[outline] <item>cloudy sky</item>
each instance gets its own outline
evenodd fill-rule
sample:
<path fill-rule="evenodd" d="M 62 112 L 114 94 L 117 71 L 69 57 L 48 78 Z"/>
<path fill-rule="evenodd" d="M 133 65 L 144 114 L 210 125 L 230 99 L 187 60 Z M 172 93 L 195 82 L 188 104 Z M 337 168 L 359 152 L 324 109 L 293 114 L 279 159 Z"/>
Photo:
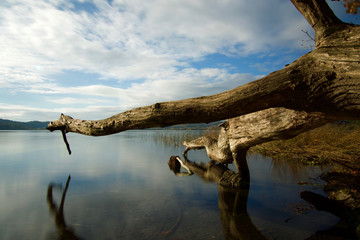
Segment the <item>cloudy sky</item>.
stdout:
<path fill-rule="evenodd" d="M 62 113 L 83 119 L 102 119 L 131 108 L 152 104 L 156 102 L 175 100 L 218 93 L 249 82 L 282 68 L 310 50 L 311 43 L 303 31 L 313 32 L 309 25 L 289 0 L 109 0 L 0 0 L 0 118 L 22 121 L 39 120 L 55 120 Z M 332 3 L 331 5 L 338 16 L 343 19 L 348 18 L 342 5 Z M 358 17 L 350 20 L 359 23 Z"/>

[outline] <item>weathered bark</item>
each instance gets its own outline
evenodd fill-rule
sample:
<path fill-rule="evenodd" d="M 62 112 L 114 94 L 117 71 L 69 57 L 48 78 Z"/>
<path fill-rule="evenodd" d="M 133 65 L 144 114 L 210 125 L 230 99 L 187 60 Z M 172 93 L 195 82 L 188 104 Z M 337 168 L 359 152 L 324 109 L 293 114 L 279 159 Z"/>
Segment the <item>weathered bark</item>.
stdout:
<path fill-rule="evenodd" d="M 301 133 L 318 127 L 332 121 L 336 120 L 335 118 L 319 112 L 313 112 L 309 113 L 302 111 L 298 111 L 281 108 L 272 108 L 245 115 L 230 119 L 222 124 L 217 140 L 211 137 L 203 136 L 191 141 L 182 143 L 186 146 L 184 155 L 191 149 L 198 149 L 205 148 L 209 157 L 213 160 L 224 163 L 228 163 L 235 162 L 238 172 L 248 177 L 248 170 L 246 162 L 246 152 L 251 147 L 266 142 L 274 140 L 291 138 Z"/>
<path fill-rule="evenodd" d="M 228 121 L 228 126 L 225 127 L 228 135 L 230 148 L 231 152 L 235 152 L 241 149 L 247 149 L 253 146 L 266 142 L 274 140 L 291 138 L 301 133 L 318 127 L 335 120 L 336 118 L 320 112 L 312 112 L 298 111 L 282 108 L 272 108 L 230 119 Z"/>
<path fill-rule="evenodd" d="M 194 149 L 201 149 L 205 148 L 208 156 L 211 159 L 225 164 L 233 162 L 232 152 L 231 152 L 229 143 L 228 134 L 226 129 L 223 125 L 228 125 L 228 121 L 220 125 L 221 126 L 218 137 L 214 138 L 210 136 L 202 136 L 194 140 L 190 141 L 184 141 L 183 144 L 186 148 L 184 152 L 185 156 L 189 150 Z"/>
<path fill-rule="evenodd" d="M 320 1 L 312 0 L 308 1 L 294 0 L 290 0 L 295 6 L 303 15 L 314 30 L 316 35 L 315 39 L 317 44 L 320 44 L 320 40 L 326 36 L 328 30 L 335 25 L 343 23 L 337 18 L 333 12 L 329 7 L 325 1 Z"/>

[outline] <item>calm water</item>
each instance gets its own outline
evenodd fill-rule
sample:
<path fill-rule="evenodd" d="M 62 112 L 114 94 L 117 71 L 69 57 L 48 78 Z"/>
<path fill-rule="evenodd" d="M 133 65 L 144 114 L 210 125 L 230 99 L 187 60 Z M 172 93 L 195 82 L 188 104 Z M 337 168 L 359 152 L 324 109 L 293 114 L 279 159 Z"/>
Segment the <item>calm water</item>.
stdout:
<path fill-rule="evenodd" d="M 155 140 L 160 131 L 131 131 L 104 137 L 91 137 L 74 134 L 67 134 L 73 152 L 70 157 L 67 153 L 60 132 L 34 131 L 0 131 L 0 239 L 172 239 L 225 239 L 232 234 L 246 238 L 247 233 L 256 238 L 263 236 L 267 239 L 304 239 L 319 231 L 328 229 L 337 223 L 338 219 L 331 214 L 307 209 L 310 205 L 300 199 L 299 192 L 308 190 L 323 194 L 321 187 L 322 182 L 318 177 L 321 172 L 318 168 L 277 162 L 259 155 L 247 156 L 251 175 L 250 191 L 228 192 L 218 188 L 217 183 L 205 182 L 197 175 L 177 177 L 168 169 L 167 162 L 171 155 L 181 155 L 184 148 L 167 145 Z M 188 155 L 189 160 L 199 163 L 208 161 L 205 151 L 190 151 Z M 61 199 L 69 174 L 71 179 L 61 207 Z M 161 134 L 175 135 L 180 133 L 173 131 L 161 131 Z M 299 180 L 309 184 L 299 185 Z"/>

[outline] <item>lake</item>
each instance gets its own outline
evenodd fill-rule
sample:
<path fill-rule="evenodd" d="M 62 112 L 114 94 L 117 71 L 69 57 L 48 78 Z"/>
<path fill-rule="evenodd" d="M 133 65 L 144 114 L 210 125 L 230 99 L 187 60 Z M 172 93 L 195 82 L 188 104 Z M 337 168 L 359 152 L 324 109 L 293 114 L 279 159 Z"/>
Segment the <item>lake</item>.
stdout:
<path fill-rule="evenodd" d="M 306 190 L 325 195 L 322 189 L 324 182 L 319 179 L 321 168 L 306 166 L 292 162 L 278 161 L 255 154 L 247 155 L 251 178 L 250 188 L 239 192 L 225 191 L 212 182 L 205 182 L 196 174 L 189 176 L 177 176 L 169 170 L 167 162 L 172 155 L 182 156 L 185 147 L 167 144 L 156 139 L 159 134 L 173 136 L 184 134 L 184 131 L 158 130 L 143 130 L 141 131 L 130 131 L 103 137 L 92 137 L 73 134 L 67 134 L 73 155 L 68 154 L 60 132 L 36 131 L 0 131 L 0 239 L 177 239 L 232 239 L 231 235 L 248 239 L 305 239 L 320 231 L 328 230 L 338 222 L 338 218 L 328 213 L 317 211 L 299 197 L 299 192 Z M 188 159 L 197 163 L 207 163 L 209 160 L 204 150 L 189 151 Z"/>

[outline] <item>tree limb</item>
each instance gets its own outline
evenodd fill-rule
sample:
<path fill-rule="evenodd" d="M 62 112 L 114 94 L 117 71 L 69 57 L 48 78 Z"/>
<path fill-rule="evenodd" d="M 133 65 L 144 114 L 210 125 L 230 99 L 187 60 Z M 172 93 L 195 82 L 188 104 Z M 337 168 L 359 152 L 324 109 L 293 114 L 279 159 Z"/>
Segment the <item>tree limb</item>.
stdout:
<path fill-rule="evenodd" d="M 191 141 L 182 143 L 186 146 L 185 154 L 192 149 L 198 149 L 205 148 L 209 158 L 218 162 L 227 163 L 235 162 L 238 172 L 243 172 L 247 173 L 244 157 L 239 160 L 237 157 L 238 154 L 245 154 L 250 147 L 266 142 L 274 140 L 291 138 L 301 133 L 321 126 L 336 119 L 323 113 L 317 112 L 308 113 L 303 111 L 298 111 L 281 108 L 272 108 L 241 116 L 230 119 L 221 125 L 221 129 L 217 139 L 207 136 L 203 136 Z"/>
<path fill-rule="evenodd" d="M 294 5 L 301 13 L 305 18 L 314 30 L 316 35 L 317 42 L 323 37 L 327 34 L 327 30 L 332 28 L 335 25 L 344 24 L 341 20 L 337 18 L 326 2 L 325 0 L 290 0 Z"/>
<path fill-rule="evenodd" d="M 71 151 L 70 146 L 67 140 L 66 133 L 66 131 L 65 130 L 61 130 L 64 142 L 67 148 L 69 155 L 71 155 Z"/>
<path fill-rule="evenodd" d="M 217 121 L 230 118 L 273 107 L 282 107 L 310 112 L 319 112 L 345 119 L 360 119 L 360 73 L 359 69 L 360 49 L 348 48 L 343 53 L 336 52 L 332 49 L 324 49 L 320 48 L 306 55 L 287 67 L 258 80 L 225 92 L 209 96 L 168 102 L 158 103 L 148 106 L 132 109 L 103 120 L 94 121 L 74 119 L 69 116 L 61 116 L 59 120 L 51 122 L 48 126 L 49 131 L 58 130 L 65 127 L 66 131 L 95 136 L 108 135 L 131 129 L 142 129 L 156 127 L 163 127 L 177 124 L 190 123 L 200 123 Z M 348 55 L 351 51 L 352 55 Z"/>

